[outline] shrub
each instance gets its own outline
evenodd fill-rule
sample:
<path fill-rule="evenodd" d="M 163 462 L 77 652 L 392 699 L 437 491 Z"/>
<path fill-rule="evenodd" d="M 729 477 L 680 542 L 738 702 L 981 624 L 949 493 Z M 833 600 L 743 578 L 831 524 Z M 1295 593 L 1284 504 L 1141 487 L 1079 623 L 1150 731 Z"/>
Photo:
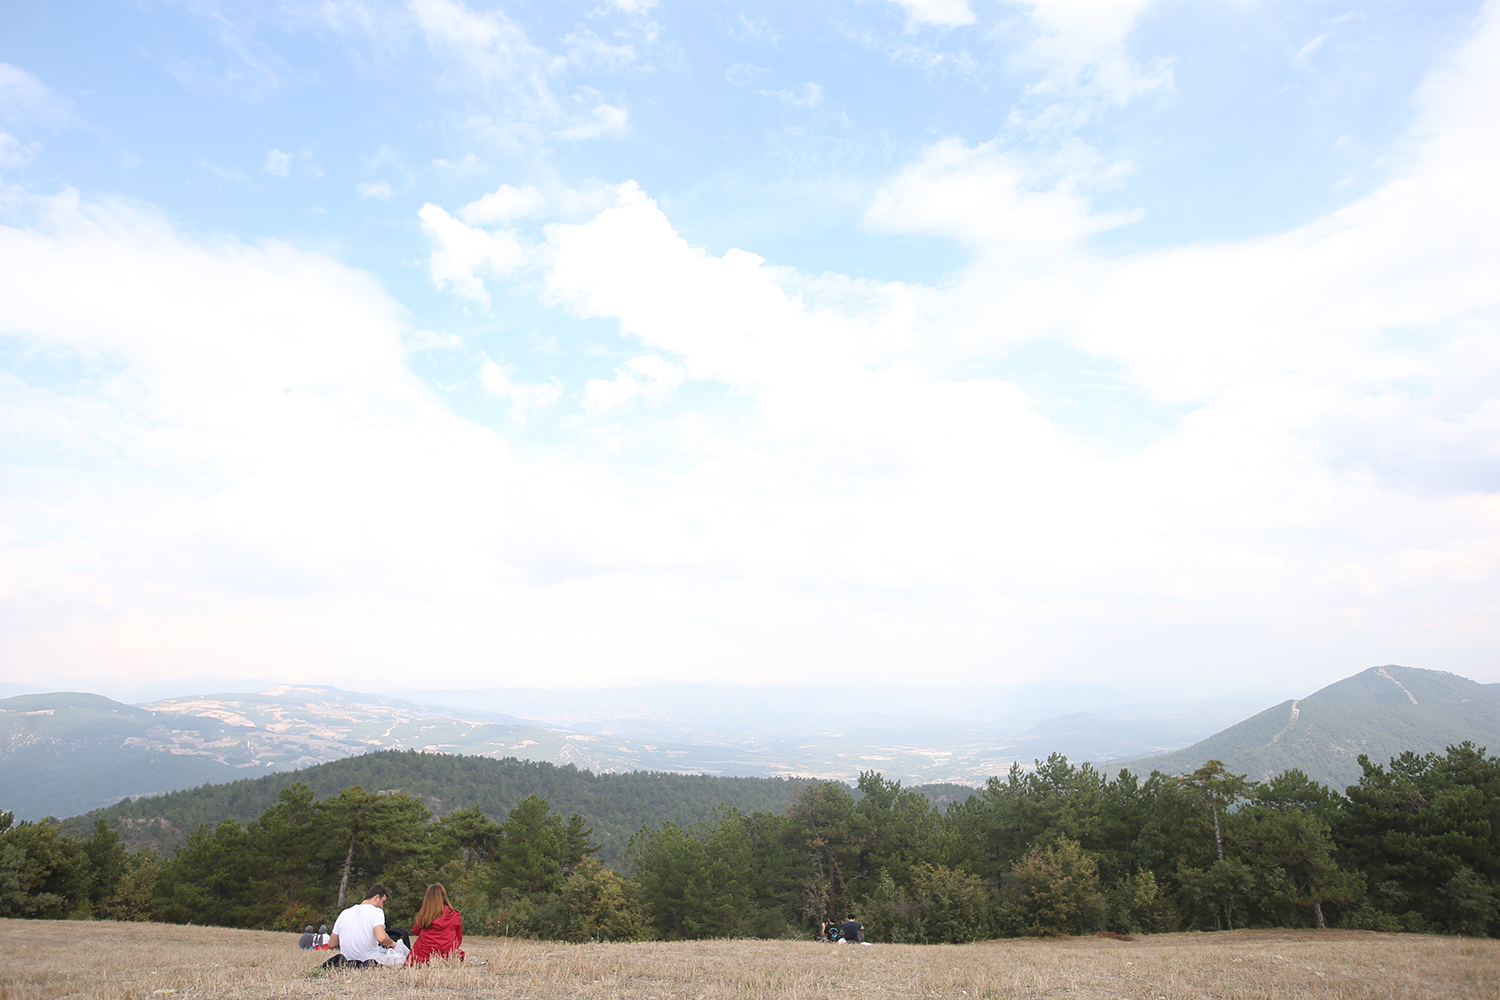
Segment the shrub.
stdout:
<path fill-rule="evenodd" d="M 1106 914 L 1106 904 L 1100 888 L 1096 861 L 1075 841 L 1064 839 L 1054 846 L 1034 848 L 1017 863 L 1009 874 L 1006 885 L 1006 914 L 1011 925 L 1027 936 L 1055 936 L 1083 934 L 1100 929 Z"/>

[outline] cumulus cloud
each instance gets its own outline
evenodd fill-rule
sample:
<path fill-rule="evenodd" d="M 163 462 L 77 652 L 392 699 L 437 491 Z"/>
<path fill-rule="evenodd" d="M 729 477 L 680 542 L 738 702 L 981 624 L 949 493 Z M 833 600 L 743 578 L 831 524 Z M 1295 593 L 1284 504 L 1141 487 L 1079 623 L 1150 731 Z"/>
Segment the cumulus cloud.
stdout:
<path fill-rule="evenodd" d="M 495 191 L 487 193 L 480 198 L 463 206 L 457 214 L 466 222 L 472 225 L 492 225 L 509 222 L 538 213 L 545 206 L 545 199 L 533 186 L 527 185 L 518 188 L 508 184 L 501 184 Z"/>
<path fill-rule="evenodd" d="M 687 380 L 720 382 L 756 400 L 758 444 L 773 448 L 787 477 L 819 474 L 823 483 L 879 483 L 893 503 L 920 517 L 921 496 L 984 497 L 982 508 L 956 500 L 941 524 L 890 542 L 868 580 L 890 586 L 986 579 L 996 600 L 1022 577 L 1059 596 L 1087 578 L 1102 596 L 1094 635 L 1166 623 L 1188 593 L 1234 630 L 1248 607 L 1330 642 L 1402 643 L 1396 617 L 1419 629 L 1443 610 L 1432 593 L 1446 566 L 1464 564 L 1463 589 L 1447 592 L 1477 621 L 1471 582 L 1500 572 L 1497 560 L 1477 557 L 1500 526 L 1464 497 L 1495 490 L 1494 314 L 1499 306 L 1496 203 L 1487 185 L 1500 150 L 1481 109 L 1500 77 L 1483 55 L 1497 44 L 1494 30 L 1478 38 L 1428 89 L 1425 151 L 1408 174 L 1348 208 L 1276 237 L 1106 256 L 1091 249 L 1090 238 L 1135 216 L 1095 211 L 1081 184 L 1054 178 L 999 146 L 941 142 L 882 189 L 866 214 L 872 228 L 954 237 L 973 249 L 975 261 L 942 290 L 801 278 L 740 250 L 716 256 L 687 244 L 639 188 L 621 186 L 617 205 L 584 224 L 549 229 L 546 273 L 554 297 L 581 315 L 616 317 L 624 334 L 680 363 Z M 1004 359 L 1021 344 L 1046 340 L 1109 362 L 1148 400 L 1185 408 L 1172 431 L 1130 456 L 1100 457 L 1039 415 L 1022 385 L 955 374 Z M 643 379 L 625 369 L 588 387 L 597 409 L 629 398 Z M 1419 351 L 1387 342 L 1410 328 L 1426 331 L 1442 348 Z M 1332 638 L 1324 628 L 1329 618 L 1360 622 L 1369 631 Z M 1370 630 L 1371 579 L 1378 580 L 1384 626 Z M 857 575 L 848 553 L 818 548 L 826 563 Z M 1491 640 L 1483 628 L 1457 641 L 1472 652 Z M 972 540 L 974 563 L 958 553 L 958 536 Z M 1010 567 L 998 578 L 983 566 L 990 559 Z M 1408 492 L 1419 481 L 1429 495 L 1419 502 Z M 1291 547 L 1287 533 L 1320 543 Z"/>
<path fill-rule="evenodd" d="M 870 228 L 957 241 L 971 262 L 934 286 L 799 273 L 746 250 L 696 246 L 637 184 L 613 187 L 608 205 L 547 226 L 532 247 L 502 227 L 539 202 L 523 188 L 503 186 L 455 211 L 423 206 L 433 282 L 477 302 L 489 301 L 484 281 L 527 270 L 550 306 L 620 333 L 626 360 L 569 397 L 558 378 L 528 383 L 503 359 L 479 362 L 479 386 L 509 406 L 511 442 L 460 415 L 407 368 L 412 349 L 429 339 L 367 275 L 292 247 L 190 237 L 138 209 L 66 196 L 33 202 L 30 219 L 0 229 L 0 335 L 41 362 L 0 378 L 0 432 L 11 453 L 38 447 L 78 458 L 60 471 L 11 462 L 0 482 L 4 660 L 45 667 L 107 657 L 112 665 L 269 661 L 366 677 L 371 669 L 440 661 L 457 676 L 522 678 L 558 666 L 580 681 L 694 675 L 707 648 L 735 676 L 790 679 L 829 663 L 855 663 L 871 679 L 1035 676 L 1052 670 L 1256 670 L 1288 680 L 1395 659 L 1466 670 L 1490 663 L 1499 634 L 1490 596 L 1500 582 L 1496 475 L 1500 209 L 1491 190 L 1500 154 L 1489 111 L 1500 89 L 1500 38 L 1490 25 L 1424 88 L 1406 160 L 1381 189 L 1305 226 L 1259 238 L 1102 253 L 1092 238 L 1131 217 L 1097 211 L 1087 184 L 990 143 L 935 142 L 870 199 Z M 1116 382 L 1173 414 L 1160 433 L 1125 451 L 1106 452 L 1046 415 L 1043 387 L 1013 363 L 1027 343 L 1107 366 Z M 549 434 L 582 433 L 529 459 L 543 411 Z M 619 427 L 619 453 L 590 451 L 607 425 Z"/>
<path fill-rule="evenodd" d="M 531 412 L 552 408 L 562 396 L 563 385 L 555 376 L 542 383 L 525 383 L 514 380 L 515 368 L 514 364 L 500 364 L 486 357 L 479 371 L 481 385 L 490 396 L 510 400 L 509 418 L 518 425 L 524 427 Z"/>
<path fill-rule="evenodd" d="M 487 230 L 467 225 L 438 206 L 426 202 L 418 212 L 423 229 L 433 244 L 429 260 L 429 272 L 434 285 L 440 289 L 451 289 L 456 295 L 489 305 L 490 297 L 484 282 L 485 277 L 503 277 L 519 266 L 525 260 L 525 251 L 515 233 L 503 230 Z"/>
<path fill-rule="evenodd" d="M 859 343 L 864 328 L 835 311 L 807 311 L 795 292 L 782 285 L 791 272 L 767 266 L 762 257 L 736 248 L 716 257 L 680 238 L 659 206 L 632 182 L 616 188 L 617 204 L 586 223 L 549 226 L 543 255 L 548 290 L 553 300 L 582 316 L 617 318 L 624 333 L 683 360 L 689 376 L 748 388 L 769 386 L 783 380 L 788 349 L 795 349 L 802 372 L 833 366 L 841 368 L 865 355 Z"/>
<path fill-rule="evenodd" d="M 685 381 L 686 375 L 682 366 L 653 356 L 642 356 L 632 359 L 617 370 L 612 380 L 590 379 L 585 386 L 585 411 L 593 415 L 609 415 L 636 400 L 657 401 L 667 396 Z"/>
<path fill-rule="evenodd" d="M 1134 211 L 1098 213 L 1070 179 L 1049 179 L 1028 159 L 1002 149 L 997 141 L 972 147 L 953 139 L 930 146 L 920 159 L 879 190 L 865 214 L 865 223 L 875 229 L 902 232 L 919 232 L 954 237 L 987 256 L 1003 256 L 1018 265 L 1040 253 L 1078 247 L 1087 236 L 1124 225 L 1140 216 Z"/>

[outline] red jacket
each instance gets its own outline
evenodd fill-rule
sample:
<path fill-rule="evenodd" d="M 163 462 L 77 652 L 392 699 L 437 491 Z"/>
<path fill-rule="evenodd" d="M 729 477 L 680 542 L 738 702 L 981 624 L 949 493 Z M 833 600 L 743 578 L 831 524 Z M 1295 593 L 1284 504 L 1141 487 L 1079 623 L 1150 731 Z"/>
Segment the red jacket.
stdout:
<path fill-rule="evenodd" d="M 435 955 L 464 959 L 464 953 L 460 947 L 463 938 L 462 915 L 452 908 L 445 908 L 444 912 L 434 920 L 431 926 L 418 932 L 407 961 L 408 965 L 423 964 Z"/>

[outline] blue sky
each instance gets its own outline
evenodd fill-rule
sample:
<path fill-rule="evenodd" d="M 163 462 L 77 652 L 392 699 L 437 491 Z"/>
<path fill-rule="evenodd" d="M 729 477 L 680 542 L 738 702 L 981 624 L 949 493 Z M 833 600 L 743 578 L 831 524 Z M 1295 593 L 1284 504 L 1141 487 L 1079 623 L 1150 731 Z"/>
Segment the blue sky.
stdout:
<path fill-rule="evenodd" d="M 771 4 L 618 0 L 589 4 L 327 3 L 12 3 L 0 14 L 0 657 L 16 672 L 85 687 L 120 671 L 139 677 L 313 679 L 354 688 L 417 667 L 404 687 L 547 686 L 716 678 L 772 683 L 847 671 L 872 681 L 998 682 L 1129 677 L 1231 690 L 1248 679 L 1299 694 L 1375 663 L 1400 662 L 1499 682 L 1500 400 L 1497 90 L 1500 42 L 1494 4 L 902 0 Z"/>

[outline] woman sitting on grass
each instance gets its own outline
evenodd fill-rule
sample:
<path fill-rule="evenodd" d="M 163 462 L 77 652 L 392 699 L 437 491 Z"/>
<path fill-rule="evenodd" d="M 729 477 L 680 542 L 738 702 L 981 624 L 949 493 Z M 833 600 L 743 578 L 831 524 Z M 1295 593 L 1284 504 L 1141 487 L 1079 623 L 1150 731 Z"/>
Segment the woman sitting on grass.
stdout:
<path fill-rule="evenodd" d="M 463 960 L 464 954 L 460 947 L 463 938 L 462 915 L 451 907 L 445 887 L 440 883 L 434 883 L 427 888 L 423 902 L 413 922 L 411 932 L 418 935 L 407 960 L 408 965 L 425 964 L 435 955 Z"/>

